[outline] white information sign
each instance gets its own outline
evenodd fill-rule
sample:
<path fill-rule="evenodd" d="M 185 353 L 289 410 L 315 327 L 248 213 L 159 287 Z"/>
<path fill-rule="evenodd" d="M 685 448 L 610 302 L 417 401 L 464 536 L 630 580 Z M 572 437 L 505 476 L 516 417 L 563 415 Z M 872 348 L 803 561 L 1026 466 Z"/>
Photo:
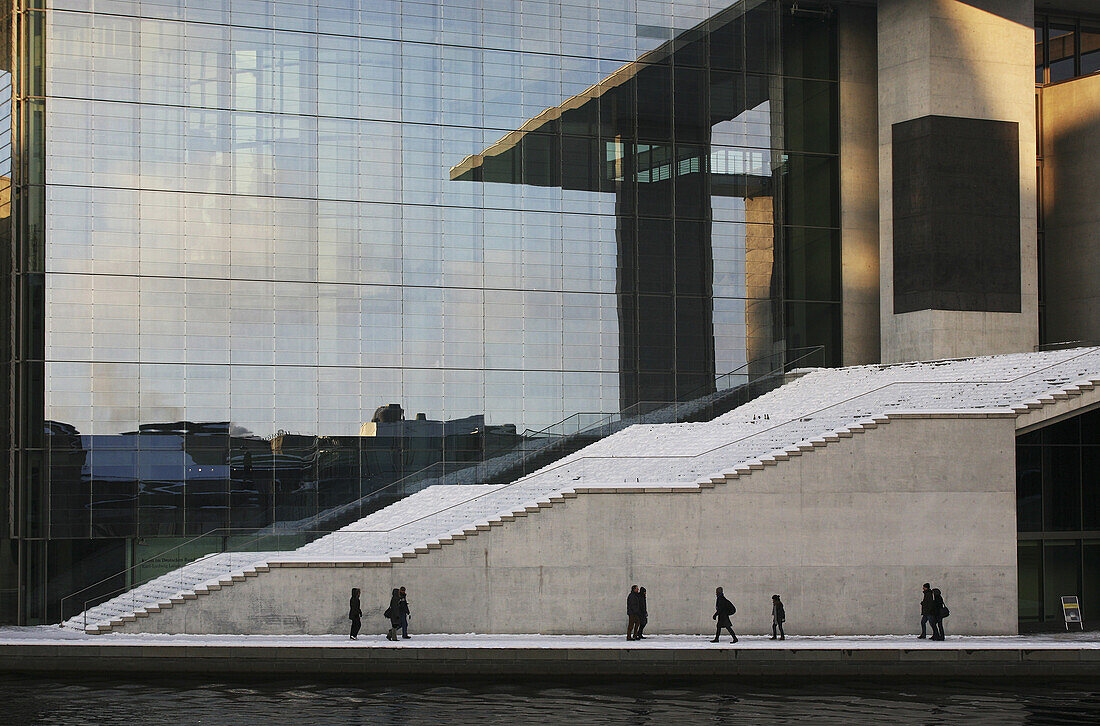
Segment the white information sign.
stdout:
<path fill-rule="evenodd" d="M 1083 631 L 1083 621 L 1079 603 L 1077 596 L 1061 596 L 1061 600 L 1066 627 L 1068 631 L 1070 623 L 1077 623 Z"/>

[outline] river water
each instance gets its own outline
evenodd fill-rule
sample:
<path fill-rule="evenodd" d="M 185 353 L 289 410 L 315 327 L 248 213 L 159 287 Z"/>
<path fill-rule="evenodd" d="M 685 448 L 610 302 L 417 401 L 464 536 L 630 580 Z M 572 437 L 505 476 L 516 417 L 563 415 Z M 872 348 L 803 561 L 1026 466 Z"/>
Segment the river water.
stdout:
<path fill-rule="evenodd" d="M 654 725 L 795 723 L 824 724 L 1084 724 L 1100 722 L 1100 682 L 1035 686 L 959 682 L 938 684 L 812 683 L 769 686 L 716 682 L 658 689 L 651 684 L 540 685 L 536 683 L 436 685 L 404 682 L 357 684 L 278 680 L 258 682 L 142 680 L 138 681 L 7 677 L 0 681 L 0 722 L 14 726 L 49 725 L 180 724 L 260 724 L 267 726 L 326 724 L 542 724 L 569 723 L 573 726 L 592 724 Z"/>

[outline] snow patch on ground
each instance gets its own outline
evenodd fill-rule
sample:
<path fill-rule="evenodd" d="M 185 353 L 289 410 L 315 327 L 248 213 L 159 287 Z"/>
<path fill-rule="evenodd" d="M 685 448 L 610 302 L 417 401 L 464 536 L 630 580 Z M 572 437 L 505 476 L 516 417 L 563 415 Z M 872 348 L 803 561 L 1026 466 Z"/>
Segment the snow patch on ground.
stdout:
<path fill-rule="evenodd" d="M 322 648 L 394 647 L 399 648 L 554 649 L 670 649 L 683 650 L 717 648 L 760 649 L 827 649 L 831 650 L 890 649 L 1016 649 L 1045 650 L 1100 649 L 1100 631 L 1010 636 L 949 636 L 942 642 L 917 639 L 915 635 L 877 636 L 790 636 L 784 641 L 773 641 L 767 635 L 742 635 L 734 646 L 725 636 L 719 644 L 709 643 L 710 634 L 686 635 L 652 635 L 641 641 L 627 641 L 623 635 L 547 635 L 415 634 L 411 639 L 392 644 L 381 634 L 361 634 L 355 642 L 346 635 L 183 635 L 114 633 L 101 635 L 87 635 L 78 631 L 50 626 L 0 627 L 0 645 L 8 645 L 185 646 Z"/>

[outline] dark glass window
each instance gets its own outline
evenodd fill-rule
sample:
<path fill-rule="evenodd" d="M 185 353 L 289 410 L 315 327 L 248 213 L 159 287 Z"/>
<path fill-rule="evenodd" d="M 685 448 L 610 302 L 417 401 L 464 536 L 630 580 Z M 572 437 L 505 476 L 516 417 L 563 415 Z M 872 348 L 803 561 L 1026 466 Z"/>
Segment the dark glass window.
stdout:
<path fill-rule="evenodd" d="M 1083 564 L 1083 579 L 1080 597 L 1080 603 L 1084 617 L 1095 616 L 1100 613 L 1100 540 L 1086 540 L 1083 544 L 1082 554 Z"/>
<path fill-rule="evenodd" d="M 1027 541 L 1019 543 L 1018 554 L 1018 580 L 1019 602 L 1019 616 L 1021 620 L 1040 620 L 1042 615 L 1042 541 Z"/>
<path fill-rule="evenodd" d="M 1017 445 L 1017 508 L 1018 530 L 1024 532 L 1037 532 L 1042 530 L 1043 526 L 1042 510 L 1043 496 L 1042 448 L 1037 446 Z"/>
<path fill-rule="evenodd" d="M 1044 546 L 1044 561 L 1043 565 L 1044 583 L 1044 608 L 1045 620 L 1062 619 L 1061 596 L 1076 595 L 1080 598 L 1081 588 L 1081 542 L 1076 540 L 1067 541 L 1047 541 Z"/>
<path fill-rule="evenodd" d="M 1052 23 L 1048 28 L 1047 51 L 1048 55 L 1049 79 L 1050 83 L 1067 80 L 1076 76 L 1075 56 L 1076 36 L 1075 26 Z"/>
<path fill-rule="evenodd" d="M 1037 16 L 1035 26 L 1035 50 L 1036 84 L 1059 82 L 1100 71 L 1100 26 L 1093 20 L 1076 20 L 1069 18 Z"/>
<path fill-rule="evenodd" d="M 1061 595 L 1078 595 L 1084 608 L 1100 607 L 1100 447 L 1100 410 L 1094 410 L 1018 436 L 1016 449 L 1018 530 L 1021 534 L 1018 551 L 1019 605 L 1021 621 L 1044 621 L 1049 624 L 1062 623 Z M 1084 532 L 1084 540 L 1075 535 L 1051 537 L 1056 532 Z"/>
<path fill-rule="evenodd" d="M 1035 53 L 1036 83 L 1040 84 L 1045 82 L 1045 23 L 1041 20 L 1037 20 L 1035 31 Z"/>
<path fill-rule="evenodd" d="M 1080 452 L 1079 448 L 1070 446 L 1048 446 L 1043 449 L 1044 488 L 1044 529 L 1051 531 L 1072 531 L 1079 530 L 1081 521 Z"/>
<path fill-rule="evenodd" d="M 1086 75 L 1100 71 L 1100 25 L 1083 25 L 1080 31 L 1080 75 Z"/>

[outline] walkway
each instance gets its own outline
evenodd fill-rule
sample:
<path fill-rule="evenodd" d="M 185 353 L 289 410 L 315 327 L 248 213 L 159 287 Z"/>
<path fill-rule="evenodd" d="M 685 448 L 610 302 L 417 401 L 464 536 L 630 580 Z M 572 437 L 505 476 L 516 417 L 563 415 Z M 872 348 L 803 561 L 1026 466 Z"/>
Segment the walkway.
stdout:
<path fill-rule="evenodd" d="M 0 671 L 129 675 L 186 674 L 197 676 L 269 677 L 274 676 L 364 678 L 402 677 L 444 679 L 489 677 L 587 679 L 626 677 L 775 679 L 780 678 L 1018 678 L 1079 679 L 1100 677 L 1100 632 L 1026 636 L 980 637 L 949 636 L 945 642 L 921 641 L 912 636 L 844 637 L 790 637 L 785 641 L 772 641 L 766 636 L 745 636 L 736 644 L 711 644 L 705 635 L 655 635 L 641 642 L 627 642 L 623 636 L 479 635 L 419 635 L 393 645 L 381 635 L 363 635 L 355 642 L 342 635 L 304 636 L 85 634 L 52 626 L 0 629 Z"/>

